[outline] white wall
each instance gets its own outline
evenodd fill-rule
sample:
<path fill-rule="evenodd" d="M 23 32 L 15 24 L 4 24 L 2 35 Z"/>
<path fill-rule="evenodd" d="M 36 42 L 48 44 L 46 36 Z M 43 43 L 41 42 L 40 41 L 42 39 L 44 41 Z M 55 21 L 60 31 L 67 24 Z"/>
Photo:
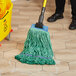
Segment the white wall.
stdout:
<path fill-rule="evenodd" d="M 16 0 L 11 0 L 12 2 Z"/>

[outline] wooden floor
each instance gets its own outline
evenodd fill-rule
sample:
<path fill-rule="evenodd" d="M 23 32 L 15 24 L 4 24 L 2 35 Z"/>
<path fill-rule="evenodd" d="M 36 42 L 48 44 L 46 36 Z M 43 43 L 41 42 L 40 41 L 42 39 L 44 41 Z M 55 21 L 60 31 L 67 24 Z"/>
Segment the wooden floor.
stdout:
<path fill-rule="evenodd" d="M 59 20 L 54 23 L 49 23 L 47 22 L 47 18 L 53 14 L 55 10 L 55 5 L 54 0 L 48 0 L 48 2 L 45 15 L 44 24 L 48 26 L 49 28 L 50 37 L 51 37 L 52 46 L 54 53 L 54 58 L 56 62 L 56 65 L 33 65 L 23 64 L 14 59 L 14 56 L 20 53 L 23 49 L 25 40 L 27 36 L 27 33 L 31 25 L 32 24 L 36 23 L 38 19 L 40 13 L 41 5 L 41 0 L 23 0 L 16 0 L 14 3 L 13 11 L 12 22 L 12 27 L 14 31 L 11 34 L 11 39 L 10 41 L 4 40 L 2 42 L 2 47 L 0 47 L 0 76 L 76 76 L 76 30 L 71 31 L 69 30 L 68 29 L 69 25 L 71 21 L 71 13 L 70 4 L 69 6 L 67 2 L 64 14 L 64 19 Z"/>

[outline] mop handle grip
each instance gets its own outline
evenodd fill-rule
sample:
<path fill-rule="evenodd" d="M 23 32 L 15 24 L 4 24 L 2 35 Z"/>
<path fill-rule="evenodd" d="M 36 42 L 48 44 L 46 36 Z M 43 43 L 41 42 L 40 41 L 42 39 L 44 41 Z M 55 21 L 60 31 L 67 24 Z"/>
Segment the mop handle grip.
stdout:
<path fill-rule="evenodd" d="M 44 0 L 43 5 L 43 7 L 46 7 L 47 1 L 48 0 Z"/>
<path fill-rule="evenodd" d="M 47 0 L 44 0 L 43 3 L 43 4 L 40 16 L 39 17 L 38 21 L 35 26 L 35 27 L 39 28 L 43 28 L 43 23 L 45 10 L 46 8 Z"/>
<path fill-rule="evenodd" d="M 43 24 L 44 16 L 46 6 L 47 2 L 47 0 L 44 0 L 43 5 L 41 12 L 39 19 L 39 21 L 38 22 Z"/>

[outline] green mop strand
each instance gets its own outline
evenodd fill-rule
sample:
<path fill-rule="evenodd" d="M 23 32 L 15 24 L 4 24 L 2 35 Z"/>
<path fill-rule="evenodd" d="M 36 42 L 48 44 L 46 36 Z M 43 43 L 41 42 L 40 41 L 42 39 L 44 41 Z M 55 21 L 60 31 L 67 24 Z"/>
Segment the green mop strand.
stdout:
<path fill-rule="evenodd" d="M 48 27 L 47 26 L 43 26 L 43 22 L 42 24 L 43 21 L 45 9 L 47 0 L 44 0 L 43 6 L 41 14 L 39 18 L 39 22 L 35 24 L 32 25 L 28 32 L 28 34 L 26 40 L 24 44 L 24 49 L 19 55 L 15 56 L 15 60 L 16 59 L 23 63 L 32 64 L 38 64 L 42 65 L 46 64 L 51 65 L 55 65 L 56 64 L 53 58 L 54 56 L 52 49 L 50 38 L 50 35 L 48 31 Z"/>

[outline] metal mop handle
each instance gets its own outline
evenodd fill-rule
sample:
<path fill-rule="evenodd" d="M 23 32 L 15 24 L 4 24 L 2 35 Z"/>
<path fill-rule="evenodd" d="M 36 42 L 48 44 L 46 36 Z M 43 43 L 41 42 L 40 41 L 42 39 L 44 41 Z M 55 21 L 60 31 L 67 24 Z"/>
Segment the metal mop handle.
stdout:
<path fill-rule="evenodd" d="M 43 6 L 42 9 L 41 14 L 39 18 L 39 22 L 38 20 L 39 23 L 43 23 L 45 10 L 46 6 L 47 0 L 44 0 Z"/>
<path fill-rule="evenodd" d="M 43 5 L 40 16 L 39 17 L 38 23 L 36 23 L 36 27 L 43 28 L 43 23 L 45 10 L 47 2 L 47 0 L 44 0 Z"/>

